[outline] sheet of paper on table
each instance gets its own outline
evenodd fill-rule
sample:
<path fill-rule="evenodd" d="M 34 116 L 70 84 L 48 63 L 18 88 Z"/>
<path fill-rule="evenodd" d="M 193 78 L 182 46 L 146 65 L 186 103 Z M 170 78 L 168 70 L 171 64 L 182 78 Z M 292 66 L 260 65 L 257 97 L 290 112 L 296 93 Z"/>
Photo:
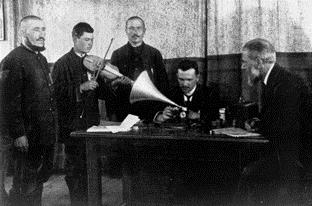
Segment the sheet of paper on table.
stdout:
<path fill-rule="evenodd" d="M 134 115 L 128 114 L 127 116 L 120 125 L 115 125 L 105 126 L 101 125 L 97 126 L 93 126 L 88 129 L 87 128 L 87 132 L 111 132 L 113 133 L 130 131 L 133 125 L 139 122 L 140 121 L 139 117 Z"/>
<path fill-rule="evenodd" d="M 223 128 L 213 129 L 214 134 L 223 134 L 234 137 L 259 137 L 260 135 L 259 133 L 251 132 L 249 132 L 245 130 L 240 128 L 230 127 L 225 127 L 227 128 Z"/>

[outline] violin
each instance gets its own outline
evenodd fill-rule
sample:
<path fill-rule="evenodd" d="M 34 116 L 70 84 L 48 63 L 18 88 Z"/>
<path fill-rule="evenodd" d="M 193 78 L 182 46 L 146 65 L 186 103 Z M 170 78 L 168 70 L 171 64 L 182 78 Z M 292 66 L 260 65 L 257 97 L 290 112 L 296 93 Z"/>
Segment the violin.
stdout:
<path fill-rule="evenodd" d="M 115 66 L 111 64 L 105 60 L 108 52 L 110 48 L 113 41 L 113 38 L 112 38 L 110 43 L 108 49 L 107 49 L 103 59 L 101 57 L 93 55 L 86 55 L 84 59 L 83 60 L 83 65 L 91 71 L 97 72 L 95 77 L 94 80 L 97 80 L 99 73 L 101 73 L 105 76 L 104 77 L 110 80 L 117 79 L 115 78 L 124 76 L 119 72 L 119 69 Z"/>

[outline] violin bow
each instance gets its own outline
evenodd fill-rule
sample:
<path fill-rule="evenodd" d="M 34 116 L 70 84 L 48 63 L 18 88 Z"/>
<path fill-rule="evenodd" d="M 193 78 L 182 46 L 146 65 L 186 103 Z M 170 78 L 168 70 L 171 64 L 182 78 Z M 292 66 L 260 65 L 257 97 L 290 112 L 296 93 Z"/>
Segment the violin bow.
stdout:
<path fill-rule="evenodd" d="M 109 45 L 104 56 L 103 61 L 104 62 L 110 48 L 114 39 L 115 38 L 111 38 L 110 44 Z M 97 80 L 98 76 L 102 69 L 100 68 L 98 68 L 98 71 L 95 77 L 95 82 Z M 104 66 L 105 68 L 105 65 Z"/>

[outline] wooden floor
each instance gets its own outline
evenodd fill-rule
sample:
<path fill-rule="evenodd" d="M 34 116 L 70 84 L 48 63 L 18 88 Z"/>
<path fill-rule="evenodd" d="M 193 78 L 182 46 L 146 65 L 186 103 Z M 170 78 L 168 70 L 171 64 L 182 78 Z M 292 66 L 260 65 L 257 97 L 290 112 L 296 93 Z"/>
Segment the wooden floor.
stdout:
<path fill-rule="evenodd" d="M 53 175 L 48 182 L 44 184 L 43 196 L 42 201 L 42 206 L 70 206 L 70 202 L 68 189 L 64 179 L 64 175 Z M 102 185 L 104 185 L 102 192 L 103 192 L 102 197 L 103 206 L 116 206 L 122 204 L 122 185 L 120 179 L 112 179 L 104 177 L 102 179 Z M 5 182 L 5 187 L 7 192 L 11 188 L 12 182 L 12 177 L 8 177 Z"/>
<path fill-rule="evenodd" d="M 44 184 L 44 187 L 42 201 L 42 206 L 70 206 L 70 201 L 68 189 L 64 179 L 64 175 L 53 175 L 48 182 Z M 102 177 L 102 186 L 103 184 L 102 193 L 102 206 L 117 206 L 122 205 L 122 183 L 121 179 L 115 179 L 106 177 Z M 189 206 L 198 205 L 202 206 L 203 205 L 207 205 L 206 203 L 202 203 L 197 199 L 192 199 L 194 200 L 189 200 L 187 204 L 181 204 L 177 203 L 177 204 L 172 203 L 169 205 L 182 206 L 180 205 L 186 206 L 185 205 Z M 12 177 L 7 177 L 5 183 L 6 192 L 11 188 L 12 182 Z M 209 205 L 218 206 L 228 206 L 229 204 L 224 202 L 220 204 L 220 197 L 217 204 L 211 200 L 208 201 Z M 216 188 L 211 188 L 211 191 L 217 192 L 219 190 Z M 154 205 L 152 206 L 158 205 L 151 202 L 148 205 Z M 223 195 L 227 196 L 226 194 L 222 194 Z M 142 205 L 147 206 L 147 204 Z M 205 199 L 199 198 L 203 200 Z M 222 195 L 220 194 L 215 195 Z"/>
<path fill-rule="evenodd" d="M 208 190 L 210 195 L 205 197 L 201 196 L 201 192 L 200 192 L 192 198 L 183 203 L 176 203 L 172 202 L 169 204 L 156 204 L 152 202 L 141 204 L 136 204 L 134 205 L 147 206 L 158 206 L 162 205 L 179 206 L 205 206 L 209 205 L 214 206 L 232 206 L 231 201 L 231 193 L 223 189 L 228 187 L 228 185 L 223 185 L 218 184 L 214 186 L 211 184 Z M 42 201 L 42 206 L 70 206 L 70 201 L 68 189 L 64 179 L 64 175 L 53 175 L 49 180 L 44 186 Z M 122 205 L 122 183 L 121 179 L 108 178 L 103 176 L 102 181 L 103 188 L 102 189 L 102 206 L 118 206 Z M 302 204 L 290 205 L 287 206 L 312 206 L 312 187 L 311 185 L 303 191 L 302 197 L 304 201 Z M 10 189 L 12 184 L 12 177 L 7 177 L 5 181 L 5 188 L 7 192 Z M 148 184 L 150 188 L 143 187 L 141 190 L 152 190 L 155 185 L 150 182 Z M 193 188 L 194 191 L 198 191 L 198 188 Z M 162 181 L 158 179 L 157 182 Z"/>

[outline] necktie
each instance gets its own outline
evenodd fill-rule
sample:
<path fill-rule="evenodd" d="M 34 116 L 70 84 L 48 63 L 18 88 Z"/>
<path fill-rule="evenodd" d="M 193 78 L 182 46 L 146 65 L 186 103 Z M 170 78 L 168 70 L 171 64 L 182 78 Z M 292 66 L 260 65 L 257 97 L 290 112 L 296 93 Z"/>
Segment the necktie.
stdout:
<path fill-rule="evenodd" d="M 189 96 L 185 95 L 186 98 L 185 105 L 187 108 L 188 109 L 189 109 L 191 102 L 191 97 L 193 96 Z"/>

